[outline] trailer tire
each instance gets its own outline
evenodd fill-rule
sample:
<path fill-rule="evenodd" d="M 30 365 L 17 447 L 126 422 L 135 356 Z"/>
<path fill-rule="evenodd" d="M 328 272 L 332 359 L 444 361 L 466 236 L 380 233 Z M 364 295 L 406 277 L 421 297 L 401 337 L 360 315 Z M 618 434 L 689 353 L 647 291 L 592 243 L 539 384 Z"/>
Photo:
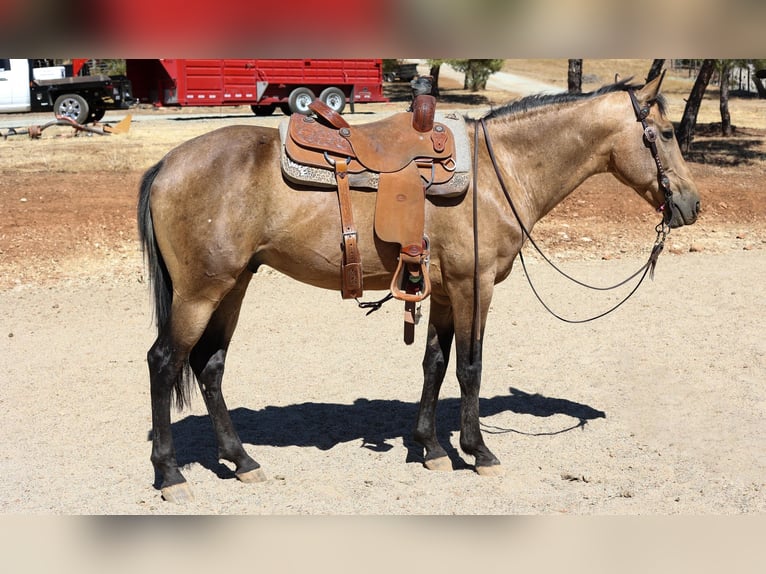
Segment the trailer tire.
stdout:
<path fill-rule="evenodd" d="M 319 97 L 321 101 L 328 105 L 332 109 L 339 114 L 343 112 L 346 104 L 346 96 L 342 90 L 336 87 L 328 87 L 321 92 Z"/>
<path fill-rule="evenodd" d="M 86 100 L 81 96 L 77 94 L 63 94 L 56 98 L 54 105 L 54 115 L 67 117 L 78 123 L 82 124 L 87 121 L 90 113 L 90 109 Z"/>
<path fill-rule="evenodd" d="M 266 105 L 251 105 L 251 109 L 255 115 L 260 117 L 272 115 L 276 108 L 276 104 L 270 104 Z"/>
<path fill-rule="evenodd" d="M 288 100 L 289 109 L 291 113 L 299 113 L 304 115 L 308 115 L 311 113 L 308 107 L 311 102 L 315 99 L 315 94 L 308 88 L 304 87 L 300 87 L 293 90 L 290 94 Z"/>

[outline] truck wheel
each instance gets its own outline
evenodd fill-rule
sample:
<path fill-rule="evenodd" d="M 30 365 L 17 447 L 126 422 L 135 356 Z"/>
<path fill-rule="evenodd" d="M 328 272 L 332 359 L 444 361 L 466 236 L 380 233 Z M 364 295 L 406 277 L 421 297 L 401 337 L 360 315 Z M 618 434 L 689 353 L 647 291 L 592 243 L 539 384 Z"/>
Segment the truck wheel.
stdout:
<path fill-rule="evenodd" d="M 106 109 L 102 108 L 96 108 L 91 111 L 90 116 L 88 120 L 90 122 L 98 122 L 104 117 Z"/>
<path fill-rule="evenodd" d="M 336 87 L 328 87 L 321 92 L 319 97 L 321 101 L 328 105 L 333 110 L 340 114 L 346 106 L 346 97 L 342 90 Z"/>
<path fill-rule="evenodd" d="M 255 115 L 260 117 L 263 116 L 268 116 L 272 115 L 276 108 L 276 104 L 270 104 L 266 105 L 251 105 L 251 109 Z"/>
<path fill-rule="evenodd" d="M 308 115 L 311 113 L 308 107 L 311 102 L 315 99 L 314 93 L 309 89 L 305 87 L 300 87 L 293 90 L 289 95 L 288 102 L 291 113 L 300 113 L 304 115 Z"/>
<path fill-rule="evenodd" d="M 56 99 L 54 105 L 54 113 L 58 116 L 68 117 L 78 123 L 82 124 L 87 120 L 90 112 L 87 101 L 81 96 L 76 94 L 63 94 Z"/>

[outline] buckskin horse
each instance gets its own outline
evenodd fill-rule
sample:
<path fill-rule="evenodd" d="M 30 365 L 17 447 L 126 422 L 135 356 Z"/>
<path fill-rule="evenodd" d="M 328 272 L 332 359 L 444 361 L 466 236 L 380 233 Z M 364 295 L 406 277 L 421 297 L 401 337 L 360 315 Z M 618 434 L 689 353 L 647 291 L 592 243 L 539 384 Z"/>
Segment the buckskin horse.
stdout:
<path fill-rule="evenodd" d="M 460 448 L 475 460 L 475 471 L 482 475 L 499 474 L 501 464 L 485 444 L 478 421 L 483 329 L 495 285 L 508 277 L 529 229 L 590 176 L 608 171 L 661 212 L 666 229 L 695 223 L 700 207 L 699 196 L 677 144 L 659 89 L 662 77 L 641 86 L 623 80 L 590 93 L 530 96 L 490 111 L 484 117 L 466 121 L 473 161 L 472 184 L 461 197 L 429 197 L 425 199 L 424 230 L 430 242 L 430 306 L 423 369 L 425 379 L 413 438 L 424 447 L 424 466 L 432 470 L 451 470 L 452 464 L 436 437 L 435 409 L 454 338 L 457 376 L 461 393 Z M 178 468 L 171 431 L 170 409 L 174 401 L 179 409 L 186 403 L 195 377 L 217 436 L 219 457 L 234 464 L 237 478 L 246 483 L 266 480 L 260 465 L 246 452 L 234 428 L 221 391 L 226 355 L 248 284 L 258 268 L 265 264 L 299 281 L 325 289 L 341 289 L 340 217 L 337 194 L 322 190 L 312 190 L 287 182 L 280 168 L 281 140 L 277 129 L 252 126 L 226 126 L 181 144 L 143 175 L 138 203 L 138 226 L 152 290 L 158 336 L 148 352 L 153 433 L 151 457 L 165 500 L 181 502 L 192 498 L 192 492 Z M 400 253 L 397 245 L 381 240 L 374 231 L 375 193 L 351 190 L 365 288 L 388 290 Z M 479 229 L 475 246 L 472 231 Z"/>

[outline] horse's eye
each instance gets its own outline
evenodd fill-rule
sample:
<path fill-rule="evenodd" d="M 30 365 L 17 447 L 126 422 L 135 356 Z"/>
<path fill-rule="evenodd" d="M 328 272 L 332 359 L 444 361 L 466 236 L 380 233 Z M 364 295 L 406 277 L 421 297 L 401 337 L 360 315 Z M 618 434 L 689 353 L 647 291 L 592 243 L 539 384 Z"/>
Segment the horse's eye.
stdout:
<path fill-rule="evenodd" d="M 661 134 L 662 138 L 666 140 L 670 140 L 674 137 L 674 133 L 673 129 L 666 129 L 661 132 Z"/>

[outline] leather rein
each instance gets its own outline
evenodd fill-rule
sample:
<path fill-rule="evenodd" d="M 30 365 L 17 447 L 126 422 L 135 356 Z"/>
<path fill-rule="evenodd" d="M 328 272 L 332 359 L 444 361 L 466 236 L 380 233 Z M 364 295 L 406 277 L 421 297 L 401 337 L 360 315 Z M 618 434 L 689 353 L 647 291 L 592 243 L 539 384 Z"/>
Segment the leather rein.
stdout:
<path fill-rule="evenodd" d="M 548 312 L 561 321 L 574 324 L 585 323 L 598 319 L 616 310 L 632 296 L 643 282 L 648 273 L 653 280 L 654 271 L 658 258 L 663 249 L 665 240 L 670 230 L 670 222 L 672 218 L 672 191 L 657 150 L 655 129 L 645 123 L 649 112 L 649 107 L 640 108 L 632 89 L 628 90 L 637 120 L 641 122 L 644 132 L 644 143 L 650 150 L 657 167 L 658 183 L 664 194 L 665 201 L 658 210 L 663 213 L 663 220 L 655 227 L 657 237 L 647 262 L 639 269 L 623 281 L 608 287 L 593 286 L 571 277 L 554 264 L 542 251 L 534 240 L 518 214 L 499 168 L 486 124 L 483 118 L 477 121 L 482 128 L 485 143 L 497 178 L 506 199 L 524 235 L 543 259 L 559 273 L 574 283 L 592 290 L 607 291 L 621 287 L 639 275 L 641 276 L 637 284 L 622 300 L 606 311 L 585 319 L 571 319 L 565 318 L 554 312 L 543 300 L 533 285 L 521 249 L 518 254 L 530 287 L 538 300 Z M 474 169 L 474 250 L 476 259 L 475 282 L 473 340 L 478 341 L 480 335 L 477 323 L 480 316 L 480 309 L 477 280 L 478 276 L 478 235 L 476 213 L 476 182 L 478 171 Z M 478 127 L 474 134 L 474 168 L 477 163 L 479 132 Z"/>

